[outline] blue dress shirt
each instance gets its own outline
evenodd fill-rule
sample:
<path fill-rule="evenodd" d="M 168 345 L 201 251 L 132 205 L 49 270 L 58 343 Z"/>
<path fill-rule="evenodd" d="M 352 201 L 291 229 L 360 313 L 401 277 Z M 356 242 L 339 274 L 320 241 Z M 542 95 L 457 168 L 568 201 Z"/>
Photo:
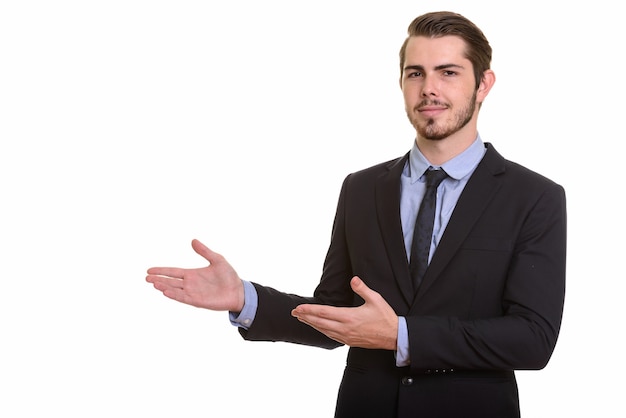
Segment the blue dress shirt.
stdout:
<path fill-rule="evenodd" d="M 418 210 L 426 189 L 424 173 L 431 167 L 444 169 L 448 175 L 438 187 L 437 194 L 434 227 L 429 258 L 429 262 L 444 232 L 451 215 L 464 188 L 475 169 L 485 154 L 486 150 L 479 135 L 476 140 L 463 152 L 440 166 L 433 166 L 420 151 L 415 142 L 411 150 L 401 177 L 401 191 L 400 210 L 403 235 L 407 257 L 410 257 L 412 239 Z M 236 326 L 248 328 L 254 320 L 258 304 L 258 296 L 254 287 L 250 282 L 244 281 L 245 304 L 240 313 L 229 313 L 231 323 Z M 400 315 L 398 325 L 396 364 L 399 367 L 410 364 L 408 337 L 408 331 L 405 318 Z"/>

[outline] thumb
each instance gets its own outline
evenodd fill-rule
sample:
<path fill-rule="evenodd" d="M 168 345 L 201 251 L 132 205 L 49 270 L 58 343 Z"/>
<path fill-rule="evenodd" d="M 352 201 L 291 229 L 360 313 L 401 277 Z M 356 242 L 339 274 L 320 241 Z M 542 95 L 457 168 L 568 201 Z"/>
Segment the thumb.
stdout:
<path fill-rule="evenodd" d="M 363 298 L 366 303 L 372 301 L 373 297 L 379 294 L 378 293 L 369 288 L 358 276 L 354 276 L 351 280 L 350 284 L 353 291 L 358 295 Z"/>
<path fill-rule="evenodd" d="M 201 242 L 195 238 L 192 242 L 192 247 L 196 253 L 204 258 L 211 263 L 217 262 L 220 256 L 216 253 L 211 250 Z"/>

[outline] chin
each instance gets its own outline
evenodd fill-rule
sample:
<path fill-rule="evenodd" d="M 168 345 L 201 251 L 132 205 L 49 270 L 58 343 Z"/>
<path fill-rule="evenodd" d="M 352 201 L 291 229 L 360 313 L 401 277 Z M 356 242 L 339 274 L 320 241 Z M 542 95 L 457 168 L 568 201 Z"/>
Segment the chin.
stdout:
<path fill-rule="evenodd" d="M 442 129 L 437 129 L 433 120 L 428 120 L 425 125 L 414 124 L 414 126 L 419 135 L 425 139 L 434 141 L 438 141 L 444 139 L 452 133 L 450 131 Z"/>

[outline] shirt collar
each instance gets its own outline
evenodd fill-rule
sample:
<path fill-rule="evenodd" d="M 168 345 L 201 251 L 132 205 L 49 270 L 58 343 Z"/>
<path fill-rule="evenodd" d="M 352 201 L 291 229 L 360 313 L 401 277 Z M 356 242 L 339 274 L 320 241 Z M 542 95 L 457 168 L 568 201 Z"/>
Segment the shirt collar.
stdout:
<path fill-rule="evenodd" d="M 429 167 L 439 168 L 443 168 L 450 177 L 456 180 L 460 180 L 471 173 L 481 160 L 484 155 L 486 149 L 479 134 L 474 142 L 466 149 L 462 153 L 447 161 L 440 166 L 435 166 L 429 162 L 419 149 L 415 141 L 409 155 L 409 166 L 411 183 L 418 181 Z"/>

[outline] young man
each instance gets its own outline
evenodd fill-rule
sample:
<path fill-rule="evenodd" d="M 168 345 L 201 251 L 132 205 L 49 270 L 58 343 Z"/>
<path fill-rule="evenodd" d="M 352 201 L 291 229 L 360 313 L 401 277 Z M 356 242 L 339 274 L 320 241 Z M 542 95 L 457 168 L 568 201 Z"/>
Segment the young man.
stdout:
<path fill-rule="evenodd" d="M 491 144 L 482 142 L 477 129 L 478 112 L 496 79 L 490 68 L 491 47 L 481 31 L 464 17 L 447 11 L 422 15 L 412 22 L 400 53 L 401 83 L 408 118 L 416 130 L 416 140 L 406 156 L 348 175 L 342 187 L 322 277 L 312 297 L 301 297 L 242 280 L 226 260 L 197 241 L 191 242 L 196 252 L 209 260 L 209 267 L 190 269 L 156 267 L 148 270 L 147 281 L 169 298 L 206 309 L 231 311 L 231 319 L 246 340 L 278 340 L 330 348 L 344 344 L 350 347 L 336 406 L 336 417 L 519 417 L 519 405 L 514 369 L 542 369 L 548 362 L 556 343 L 562 315 L 565 285 L 566 212 L 564 188 L 550 180 L 500 156 Z M 439 176 L 437 184 L 429 178 Z"/>

